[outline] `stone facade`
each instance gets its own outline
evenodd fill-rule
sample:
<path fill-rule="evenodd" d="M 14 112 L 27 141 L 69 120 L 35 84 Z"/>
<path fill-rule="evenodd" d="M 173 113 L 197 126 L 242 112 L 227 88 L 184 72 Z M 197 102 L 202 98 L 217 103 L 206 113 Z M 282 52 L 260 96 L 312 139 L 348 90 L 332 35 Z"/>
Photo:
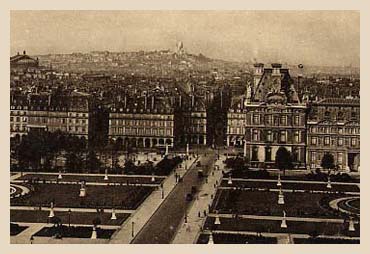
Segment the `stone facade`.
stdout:
<path fill-rule="evenodd" d="M 307 154 L 307 163 L 309 167 L 314 168 L 319 167 L 323 156 L 327 152 L 331 153 L 334 157 L 335 163 L 339 169 L 344 170 L 359 171 L 360 165 L 360 99 L 348 99 L 328 98 L 317 102 L 313 102 L 308 117 L 307 127 L 308 131 L 307 144 L 308 149 Z"/>

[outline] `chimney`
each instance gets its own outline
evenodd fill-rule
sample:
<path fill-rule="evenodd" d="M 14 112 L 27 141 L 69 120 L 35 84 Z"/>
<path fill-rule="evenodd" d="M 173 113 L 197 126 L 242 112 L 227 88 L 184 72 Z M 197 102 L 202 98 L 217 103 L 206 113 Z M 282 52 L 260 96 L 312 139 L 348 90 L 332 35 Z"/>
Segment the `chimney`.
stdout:
<path fill-rule="evenodd" d="M 24 55 L 26 55 L 26 51 L 24 49 L 23 54 Z"/>
<path fill-rule="evenodd" d="M 271 65 L 273 69 L 272 72 L 273 75 L 280 75 L 280 70 L 282 66 L 282 64 L 278 63 L 272 63 Z"/>
<path fill-rule="evenodd" d="M 18 53 L 17 51 L 17 55 L 20 55 L 19 51 Z"/>
<path fill-rule="evenodd" d="M 251 92 L 254 93 L 261 78 L 263 74 L 264 70 L 264 64 L 262 63 L 255 63 L 254 66 L 255 69 L 253 82 Z"/>

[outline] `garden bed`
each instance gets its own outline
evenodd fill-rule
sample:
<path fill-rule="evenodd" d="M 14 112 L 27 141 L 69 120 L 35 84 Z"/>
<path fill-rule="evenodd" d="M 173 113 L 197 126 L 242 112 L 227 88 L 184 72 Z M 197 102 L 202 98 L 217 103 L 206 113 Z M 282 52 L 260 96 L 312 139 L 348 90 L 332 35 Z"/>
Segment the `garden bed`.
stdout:
<path fill-rule="evenodd" d="M 14 223 L 10 223 L 10 236 L 15 236 L 22 232 L 29 227 L 26 226 L 19 226 L 19 225 Z"/>
<path fill-rule="evenodd" d="M 113 176 L 109 176 L 108 180 L 104 180 L 104 175 L 99 176 L 77 175 L 66 175 L 62 174 L 62 179 L 58 179 L 58 174 L 34 174 L 30 173 L 16 179 L 17 180 L 31 181 L 33 180 L 38 182 L 41 181 L 58 181 L 78 183 L 84 180 L 87 182 L 110 183 L 138 184 L 160 184 L 164 178 L 160 178 L 156 177 L 153 183 L 151 177 L 135 177 Z"/>
<path fill-rule="evenodd" d="M 96 212 L 71 212 L 70 217 L 67 211 L 54 211 L 55 216 L 60 218 L 62 223 L 66 225 L 70 223 L 75 224 L 92 225 L 92 221 L 99 216 L 101 220 L 101 225 L 120 225 L 131 215 L 126 213 L 116 213 L 117 220 L 111 220 L 111 214 L 109 209 L 102 213 L 97 214 Z M 49 215 L 49 211 L 20 210 L 10 210 L 10 220 L 13 222 L 39 223 L 50 223 Z"/>
<path fill-rule="evenodd" d="M 207 217 L 204 227 L 205 230 L 214 230 L 239 231 L 277 233 L 305 234 L 307 234 L 316 231 L 320 235 L 333 235 L 344 236 L 359 237 L 360 233 L 360 224 L 355 224 L 355 232 L 348 232 L 348 223 L 340 223 L 318 222 L 289 221 L 287 221 L 288 228 L 281 228 L 281 220 L 269 220 L 249 219 L 237 218 L 239 219 L 225 218 L 220 218 L 221 224 L 217 225 L 214 224 L 215 218 Z"/>
<path fill-rule="evenodd" d="M 327 182 L 317 183 L 311 183 L 308 181 L 305 182 L 293 183 L 282 182 L 282 189 L 303 190 L 323 191 L 344 192 L 361 192 L 357 185 L 353 185 L 333 184 L 332 182 L 332 188 L 330 189 L 327 188 Z M 253 181 L 241 181 L 233 180 L 232 184 L 228 184 L 228 180 L 223 180 L 220 186 L 227 187 L 231 187 L 254 188 L 278 189 L 277 185 L 277 178 L 275 182 L 271 182 L 259 181 L 261 182 Z"/>
<path fill-rule="evenodd" d="M 52 226 L 54 227 L 44 227 L 33 236 L 40 237 L 53 237 L 60 233 L 62 238 L 64 237 L 69 238 L 91 238 L 92 233 L 93 229 L 92 227 L 74 226 L 69 227 L 67 226 L 56 227 Z M 97 228 L 97 238 L 100 239 L 110 239 L 110 238 L 116 230 L 112 229 L 107 229 Z"/>
<path fill-rule="evenodd" d="M 154 189 L 154 187 L 140 186 L 92 186 L 94 185 L 87 186 L 87 193 L 86 197 L 79 197 L 80 185 L 74 184 L 33 184 L 34 191 L 29 195 L 11 200 L 11 206 L 32 206 L 36 207 L 43 206 L 49 206 L 52 201 L 56 207 L 79 208 L 106 208 L 110 209 L 114 207 L 118 209 L 136 209 Z"/>
<path fill-rule="evenodd" d="M 333 218 L 340 218 L 343 216 L 339 211 L 331 209 L 328 204 L 330 200 L 341 197 L 345 197 L 345 195 L 336 194 L 314 193 L 304 193 L 300 192 L 290 193 L 285 192 L 284 195 L 285 204 L 281 205 L 277 204 L 278 198 L 278 192 L 262 191 L 253 191 L 236 189 L 238 190 L 218 190 L 216 194 L 215 201 L 210 209 L 215 213 L 216 209 L 219 213 L 231 213 L 259 215 L 268 216 L 268 215 L 277 216 L 282 216 L 283 210 L 287 212 L 287 216 L 306 217 Z"/>
<path fill-rule="evenodd" d="M 266 237 L 253 235 L 237 234 L 215 233 L 213 233 L 213 240 L 215 244 L 247 244 L 245 243 L 252 244 L 276 244 L 277 242 L 277 238 L 273 237 Z M 207 244 L 209 240 L 209 234 L 201 234 L 197 240 L 197 244 Z"/>
<path fill-rule="evenodd" d="M 319 238 L 294 238 L 294 244 L 360 244 L 360 240 L 356 239 L 350 239 L 332 238 L 325 238 L 321 237 Z"/>

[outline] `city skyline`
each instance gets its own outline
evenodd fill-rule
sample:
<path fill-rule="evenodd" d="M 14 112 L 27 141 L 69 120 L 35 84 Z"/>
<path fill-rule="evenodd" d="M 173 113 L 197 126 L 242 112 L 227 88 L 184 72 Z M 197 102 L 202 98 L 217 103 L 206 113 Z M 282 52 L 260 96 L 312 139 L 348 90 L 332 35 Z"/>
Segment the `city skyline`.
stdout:
<path fill-rule="evenodd" d="M 328 66 L 348 66 L 359 67 L 360 54 L 359 31 L 360 13 L 356 11 L 11 11 L 11 54 L 13 55 L 25 49 L 32 55 L 55 53 L 90 52 L 95 50 L 122 51 L 157 50 L 166 49 L 175 50 L 178 41 L 182 41 L 187 52 L 197 54 L 201 53 L 211 58 L 243 62 L 274 62 L 272 61 Z M 36 25 L 41 22 L 43 26 Z"/>

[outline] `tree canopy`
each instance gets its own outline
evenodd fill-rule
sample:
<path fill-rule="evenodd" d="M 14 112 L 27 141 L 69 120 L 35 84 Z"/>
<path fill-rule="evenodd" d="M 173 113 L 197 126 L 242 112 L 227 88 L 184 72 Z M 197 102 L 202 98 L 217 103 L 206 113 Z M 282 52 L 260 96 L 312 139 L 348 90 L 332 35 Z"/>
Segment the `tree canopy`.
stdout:
<path fill-rule="evenodd" d="M 284 147 L 279 147 L 279 148 L 276 153 L 275 162 L 276 167 L 280 170 L 292 169 L 293 168 L 292 159 L 291 153 Z"/>

